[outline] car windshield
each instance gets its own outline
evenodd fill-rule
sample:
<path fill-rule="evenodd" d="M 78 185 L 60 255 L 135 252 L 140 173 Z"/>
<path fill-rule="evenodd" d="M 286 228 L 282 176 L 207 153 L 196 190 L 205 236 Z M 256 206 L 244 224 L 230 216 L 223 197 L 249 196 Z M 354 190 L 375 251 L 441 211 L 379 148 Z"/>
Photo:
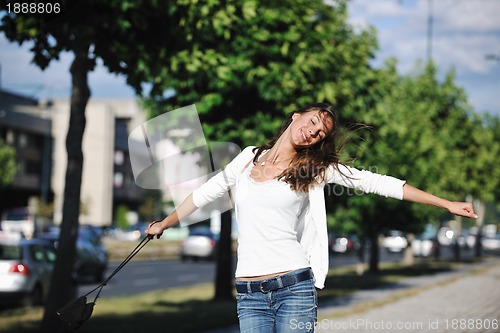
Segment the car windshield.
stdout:
<path fill-rule="evenodd" d="M 207 237 L 213 239 L 217 241 L 219 237 L 219 235 L 212 232 L 211 232 L 210 228 L 201 227 L 197 227 L 189 230 L 189 236 L 202 236 Z"/>
<path fill-rule="evenodd" d="M 21 259 L 21 254 L 20 247 L 16 245 L 10 245 L 0 244 L 0 260 L 17 260 Z"/>
<path fill-rule="evenodd" d="M 199 228 L 192 228 L 194 229 L 190 229 L 189 235 L 192 236 L 203 236 L 212 237 L 213 235 L 210 230 L 211 229 Z"/>
<path fill-rule="evenodd" d="M 15 221 L 20 221 L 27 220 L 29 216 L 29 214 L 24 212 L 9 212 L 5 214 L 4 219 L 4 220 Z"/>

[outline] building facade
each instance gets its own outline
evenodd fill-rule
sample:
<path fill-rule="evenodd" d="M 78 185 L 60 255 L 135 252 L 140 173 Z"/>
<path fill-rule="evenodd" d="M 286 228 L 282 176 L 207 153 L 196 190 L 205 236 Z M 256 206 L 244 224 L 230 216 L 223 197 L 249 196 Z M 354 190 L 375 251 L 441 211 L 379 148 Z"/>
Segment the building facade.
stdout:
<path fill-rule="evenodd" d="M 13 183 L 0 191 L 2 201 L 0 209 L 13 207 L 28 206 L 33 198 L 54 204 L 53 222 L 58 225 L 62 220 L 62 213 L 67 157 L 65 141 L 69 125 L 70 103 L 68 99 L 55 100 L 48 103 L 2 91 L 0 106 L 0 137 L 9 145 L 15 148 L 19 170 Z M 110 226 L 113 222 L 114 209 L 119 205 L 124 204 L 134 211 L 141 203 L 141 189 L 135 184 L 130 164 L 127 141 L 129 131 L 145 121 L 145 114 L 134 99 L 121 100 L 91 99 L 87 105 L 86 112 L 87 121 L 82 144 L 84 158 L 82 179 L 80 224 L 89 224 L 97 226 Z"/>
<path fill-rule="evenodd" d="M 46 202 L 52 201 L 54 195 L 51 185 L 52 153 L 53 144 L 52 123 L 46 112 L 48 107 L 47 103 L 41 103 L 37 100 L 0 90 L 0 140 L 15 150 L 17 162 L 17 172 L 12 183 L 0 189 L 0 212 L 10 208 L 28 206 L 31 198 L 38 198 Z"/>

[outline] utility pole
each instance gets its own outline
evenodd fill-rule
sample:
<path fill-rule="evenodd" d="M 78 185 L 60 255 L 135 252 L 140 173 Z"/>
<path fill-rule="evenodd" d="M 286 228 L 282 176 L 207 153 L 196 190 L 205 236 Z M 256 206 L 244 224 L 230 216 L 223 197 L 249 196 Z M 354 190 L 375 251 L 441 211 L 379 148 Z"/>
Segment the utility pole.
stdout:
<path fill-rule="evenodd" d="M 427 31 L 427 59 L 429 63 L 432 59 L 432 43 L 433 23 L 433 0 L 428 0 L 428 10 Z"/>
<path fill-rule="evenodd" d="M 428 62 L 432 60 L 432 45 L 433 25 L 433 0 L 427 0 L 428 4 L 427 26 L 427 60 Z M 404 0 L 398 0 L 398 2 L 402 4 Z"/>

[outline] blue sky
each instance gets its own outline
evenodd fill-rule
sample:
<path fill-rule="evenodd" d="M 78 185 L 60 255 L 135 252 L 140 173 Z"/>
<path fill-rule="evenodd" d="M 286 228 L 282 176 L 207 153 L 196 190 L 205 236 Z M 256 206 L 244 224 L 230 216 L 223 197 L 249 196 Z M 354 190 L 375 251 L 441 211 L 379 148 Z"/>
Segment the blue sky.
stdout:
<path fill-rule="evenodd" d="M 355 27 L 362 29 L 369 25 L 375 26 L 378 32 L 379 49 L 374 65 L 380 64 L 388 57 L 398 58 L 400 72 L 405 74 L 411 72 L 418 60 L 427 60 L 427 20 L 430 6 L 432 2 L 433 22 L 432 57 L 442 74 L 452 68 L 456 70 L 456 83 L 467 91 L 470 103 L 477 112 L 489 112 L 500 116 L 500 60 L 487 60 L 486 55 L 494 55 L 500 59 L 500 0 L 351 0 L 349 7 L 349 20 Z M 42 98 L 69 98 L 70 89 L 69 65 L 73 57 L 69 54 L 63 54 L 59 62 L 53 62 L 44 72 L 30 63 L 31 57 L 28 44 L 21 46 L 9 43 L 1 34 L 0 44 L 1 86 L 5 89 L 27 95 Z M 109 74 L 105 68 L 99 66 L 89 77 L 92 98 L 130 98 L 134 96 L 132 90 L 126 86 L 124 78 Z"/>

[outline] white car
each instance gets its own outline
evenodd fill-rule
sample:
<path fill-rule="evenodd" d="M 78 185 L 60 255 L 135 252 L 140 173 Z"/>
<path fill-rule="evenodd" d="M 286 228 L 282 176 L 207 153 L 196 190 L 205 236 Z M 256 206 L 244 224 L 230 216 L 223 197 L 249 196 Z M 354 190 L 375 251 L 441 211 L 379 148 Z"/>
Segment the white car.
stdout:
<path fill-rule="evenodd" d="M 408 244 L 407 240 L 402 232 L 397 230 L 391 230 L 386 236 L 383 241 L 382 246 L 389 252 L 394 252 L 394 253 L 403 251 L 407 246 Z"/>
<path fill-rule="evenodd" d="M 487 236 L 482 238 L 481 241 L 482 246 L 485 251 L 490 251 L 495 252 L 500 251 L 500 233 L 497 234 L 493 236 L 495 237 L 489 237 Z"/>
<path fill-rule="evenodd" d="M 437 246 L 435 241 L 431 239 L 425 239 L 417 238 L 412 241 L 412 250 L 414 255 L 416 256 L 425 257 L 429 257 L 433 255 L 434 255 Z"/>
<path fill-rule="evenodd" d="M 1 224 L 1 230 L 10 233 L 17 233 L 21 236 L 29 239 L 33 237 L 35 229 L 35 218 L 28 207 L 21 207 L 9 209 L 3 213 Z"/>
<path fill-rule="evenodd" d="M 211 260 L 215 258 L 217 241 L 219 235 L 212 233 L 209 227 L 204 227 L 194 227 L 189 230 L 189 235 L 186 239 L 181 242 L 181 246 L 180 250 L 181 260 L 184 261 L 190 259 L 207 259 Z"/>
<path fill-rule="evenodd" d="M 56 257 L 56 252 L 52 245 L 48 242 L 35 239 L 29 240 L 16 237 L 0 232 L 0 304 L 4 306 L 10 306 L 14 305 L 29 306 L 43 304 L 49 291 L 49 287 Z"/>

